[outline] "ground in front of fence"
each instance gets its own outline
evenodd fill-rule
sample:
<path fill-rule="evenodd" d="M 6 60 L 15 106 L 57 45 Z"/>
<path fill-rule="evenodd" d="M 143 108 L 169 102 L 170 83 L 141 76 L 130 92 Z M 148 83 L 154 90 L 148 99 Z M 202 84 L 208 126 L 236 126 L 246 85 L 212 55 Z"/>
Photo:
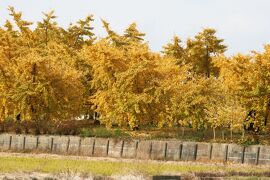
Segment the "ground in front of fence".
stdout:
<path fill-rule="evenodd" d="M 67 177 L 90 178 L 95 176 L 111 179 L 120 179 L 125 177 L 129 179 L 152 179 L 152 176 L 160 175 L 179 176 L 183 178 L 206 177 L 243 177 L 266 178 L 270 178 L 270 171 L 269 173 L 270 166 L 257 166 L 233 164 L 211 163 L 183 162 L 141 160 L 122 159 L 110 158 L 85 157 L 44 154 L 34 154 L 12 153 L 0 153 L 0 178 L 9 177 L 12 179 L 12 177 L 20 177 L 25 176 L 30 179 L 34 176 L 39 177 L 51 177 L 60 178 Z"/>

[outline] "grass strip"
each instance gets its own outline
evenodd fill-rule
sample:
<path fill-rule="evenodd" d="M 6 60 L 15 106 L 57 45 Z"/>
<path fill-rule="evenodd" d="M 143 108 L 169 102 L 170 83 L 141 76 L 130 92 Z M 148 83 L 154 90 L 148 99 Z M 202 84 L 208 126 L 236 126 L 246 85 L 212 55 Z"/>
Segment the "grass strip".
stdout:
<path fill-rule="evenodd" d="M 234 165 L 213 165 L 209 164 L 181 163 L 181 164 L 165 162 L 152 162 L 148 161 L 144 162 L 140 162 L 136 161 L 132 162 L 106 161 L 103 160 L 99 161 L 95 160 L 71 159 L 66 158 L 60 159 L 49 158 L 29 157 L 0 157 L 0 173 L 27 172 L 57 173 L 66 172 L 89 173 L 95 175 L 111 176 L 112 175 L 121 175 L 133 173 L 137 173 L 149 175 L 166 174 L 179 174 L 188 173 L 203 174 L 207 175 L 208 173 L 213 174 L 224 175 L 239 175 L 270 176 L 269 167 Z"/>

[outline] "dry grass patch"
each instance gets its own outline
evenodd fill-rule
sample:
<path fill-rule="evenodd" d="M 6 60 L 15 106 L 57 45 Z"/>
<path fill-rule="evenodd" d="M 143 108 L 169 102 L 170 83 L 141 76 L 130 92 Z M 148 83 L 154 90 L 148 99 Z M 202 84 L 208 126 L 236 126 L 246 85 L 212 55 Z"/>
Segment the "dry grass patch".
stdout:
<path fill-rule="evenodd" d="M 37 157 L 35 156 L 31 157 L 9 156 L 0 157 L 0 173 L 29 172 L 55 173 L 68 172 L 84 173 L 88 174 L 108 176 L 130 174 L 142 174 L 146 175 L 169 174 L 179 175 L 184 174 L 193 174 L 197 176 L 259 176 L 270 177 L 269 167 L 263 166 L 259 166 L 237 165 L 233 164 L 229 165 L 217 164 L 203 164 L 188 162 L 162 162 L 153 161 L 122 160 L 124 161 L 103 159 L 98 160 L 97 158 L 93 160 L 78 158 L 80 159 L 76 159 L 67 157 L 58 158 L 47 156 L 49 157 Z"/>

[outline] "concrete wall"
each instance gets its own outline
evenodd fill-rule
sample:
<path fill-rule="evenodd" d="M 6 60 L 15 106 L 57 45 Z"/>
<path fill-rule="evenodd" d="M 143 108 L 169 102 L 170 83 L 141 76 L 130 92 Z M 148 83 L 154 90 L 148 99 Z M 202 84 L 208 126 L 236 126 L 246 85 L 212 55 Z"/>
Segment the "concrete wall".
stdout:
<path fill-rule="evenodd" d="M 52 152 L 52 147 L 54 139 L 53 136 L 38 136 L 37 139 L 38 137 L 37 148 L 35 148 L 39 151 L 46 152 Z"/>
<path fill-rule="evenodd" d="M 165 159 L 168 160 L 175 161 L 180 160 L 181 156 L 182 146 L 182 142 L 178 141 L 168 141 L 166 145 L 167 145 L 166 150 L 166 155 Z"/>
<path fill-rule="evenodd" d="M 95 139 L 93 138 L 81 138 L 80 144 L 77 146 L 81 146 L 79 148 L 79 152 L 77 152 L 81 155 L 88 156 L 93 156 L 94 151 Z"/>
<path fill-rule="evenodd" d="M 59 154 L 68 154 L 86 156 L 125 158 L 150 159 L 155 160 L 189 161 L 203 161 L 226 162 L 240 163 L 258 165 L 270 165 L 270 146 L 266 146 L 254 145 L 246 147 L 234 144 L 202 143 L 174 141 L 176 140 L 166 141 L 136 140 L 111 139 L 101 138 L 82 138 L 74 136 L 43 136 L 24 135 L 0 134 L 0 151 L 27 152 L 43 152 Z"/>
<path fill-rule="evenodd" d="M 197 145 L 197 149 L 196 160 L 203 161 L 207 161 L 211 160 L 212 146 L 212 144 L 208 143 L 198 143 Z"/>
<path fill-rule="evenodd" d="M 165 141 L 152 141 L 151 144 L 152 144 L 151 147 L 150 158 L 154 160 L 164 160 L 165 158 L 166 153 L 167 149 L 167 145 Z"/>
<path fill-rule="evenodd" d="M 70 136 L 69 139 L 68 144 L 67 153 L 73 155 L 79 155 L 81 144 L 81 139 L 80 137 L 76 137 Z"/>
<path fill-rule="evenodd" d="M 36 136 L 27 135 L 26 137 L 25 135 L 25 144 L 24 149 L 27 150 L 31 151 L 32 150 L 36 150 L 38 145 L 38 137 Z"/>
<path fill-rule="evenodd" d="M 152 143 L 153 142 L 149 141 L 143 140 L 145 141 L 140 141 L 139 140 L 136 154 L 136 158 L 141 159 L 150 159 L 150 155 L 152 146 Z"/>
<path fill-rule="evenodd" d="M 108 156 L 111 157 L 121 157 L 123 153 L 124 140 L 123 142 L 123 140 L 115 139 L 110 139 L 109 141 L 108 152 Z"/>
<path fill-rule="evenodd" d="M 211 157 L 210 159 L 217 162 L 226 162 L 227 160 L 228 144 L 223 144 L 213 143 L 212 146 L 211 153 Z"/>
<path fill-rule="evenodd" d="M 3 151 L 8 150 L 10 149 L 12 136 L 8 134 L 0 134 L 0 150 Z"/>
<path fill-rule="evenodd" d="M 123 143 L 122 156 L 120 157 L 127 158 L 135 158 L 137 153 L 138 143 L 139 143 L 138 141 L 130 140 L 127 140 L 123 141 Z"/>

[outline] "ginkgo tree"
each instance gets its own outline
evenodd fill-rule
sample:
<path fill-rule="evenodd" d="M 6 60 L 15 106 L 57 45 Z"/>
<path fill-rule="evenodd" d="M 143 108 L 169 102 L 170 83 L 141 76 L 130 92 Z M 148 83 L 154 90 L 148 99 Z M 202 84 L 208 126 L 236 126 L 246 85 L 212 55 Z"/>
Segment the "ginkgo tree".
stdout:
<path fill-rule="evenodd" d="M 164 46 L 163 47 L 162 53 L 166 56 L 169 57 L 174 57 L 172 58 L 177 61 L 175 62 L 180 65 L 182 65 L 186 64 L 186 62 L 187 58 L 185 57 L 186 53 L 186 50 L 182 47 L 180 38 L 178 36 L 174 36 L 172 42 L 171 42 Z"/>
<path fill-rule="evenodd" d="M 47 31 L 53 27 L 48 26 L 50 20 L 46 21 L 48 25 L 43 27 L 46 34 L 41 33 L 42 26 L 39 24 L 37 32 L 32 30 L 28 26 L 32 24 L 21 19 L 21 13 L 17 13 L 11 6 L 10 11 L 18 30 L 9 22 L 6 23 L 4 31 L 0 35 L 1 41 L 0 64 L 1 74 L 0 78 L 1 96 L 1 109 L 0 113 L 1 119 L 11 117 L 21 117 L 16 120 L 30 121 L 34 121 L 36 125 L 36 133 L 40 133 L 41 122 L 52 120 L 60 120 L 74 117 L 79 115 L 84 91 L 84 87 L 81 80 L 83 74 L 74 68 L 75 60 L 66 48 L 64 44 L 61 44 Z M 39 37 L 43 45 L 38 42 Z M 52 19 L 54 16 L 50 15 Z"/>
<path fill-rule="evenodd" d="M 108 22 L 102 19 L 103 27 L 107 33 L 106 37 L 97 39 L 93 31 L 94 16 L 90 15 L 65 28 L 57 25 L 57 17 L 53 11 L 44 14 L 44 18 L 35 24 L 22 18 L 22 13 L 17 11 L 12 7 L 8 8 L 12 20 L 7 20 L 0 29 L 0 120 L 8 119 L 33 122 L 36 126 L 36 133 L 41 133 L 42 122 L 60 122 L 74 118 L 83 114 L 88 114 L 94 111 L 100 113 L 100 122 L 108 127 L 115 125 L 132 129 L 148 125 L 158 128 L 182 126 L 183 132 L 186 127 L 203 130 L 211 127 L 215 139 L 217 129 L 233 131 L 242 131 L 252 124 L 256 131 L 264 129 L 270 117 L 269 75 L 270 69 L 270 45 L 265 45 L 264 52 L 253 52 L 247 55 L 239 54 L 230 57 L 223 55 L 227 48 L 223 39 L 217 37 L 216 30 L 208 28 L 204 29 L 195 36 L 184 41 L 177 36 L 173 37 L 172 41 L 165 45 L 161 53 L 152 51 L 145 39 L 145 33 L 141 32 L 135 22 L 129 25 L 122 34 L 112 30 Z"/>
<path fill-rule="evenodd" d="M 224 39 L 219 39 L 216 35 L 216 30 L 210 28 L 206 28 L 201 32 L 196 35 L 194 39 L 188 39 L 187 42 L 187 48 L 186 46 L 187 52 L 188 60 L 192 65 L 193 69 L 196 74 L 199 74 L 204 76 L 208 78 L 212 75 L 217 76 L 218 72 L 212 61 L 213 57 L 214 57 L 221 54 L 225 52 L 227 47 L 223 43 Z"/>
<path fill-rule="evenodd" d="M 101 119 L 108 127 L 115 123 L 121 126 L 129 126 L 133 128 L 141 124 L 155 121 L 155 117 L 151 117 L 151 114 L 155 114 L 154 109 L 154 95 L 155 83 L 158 83 L 158 78 L 160 73 L 156 70 L 156 61 L 158 60 L 159 56 L 150 52 L 147 47 L 143 47 L 134 49 L 126 50 L 110 44 L 107 40 L 102 40 L 96 44 L 85 49 L 85 55 L 92 67 L 93 72 L 92 73 L 94 78 L 91 83 L 93 88 L 96 89 L 96 93 L 91 97 L 93 104 L 97 107 L 97 111 L 101 113 Z"/>

